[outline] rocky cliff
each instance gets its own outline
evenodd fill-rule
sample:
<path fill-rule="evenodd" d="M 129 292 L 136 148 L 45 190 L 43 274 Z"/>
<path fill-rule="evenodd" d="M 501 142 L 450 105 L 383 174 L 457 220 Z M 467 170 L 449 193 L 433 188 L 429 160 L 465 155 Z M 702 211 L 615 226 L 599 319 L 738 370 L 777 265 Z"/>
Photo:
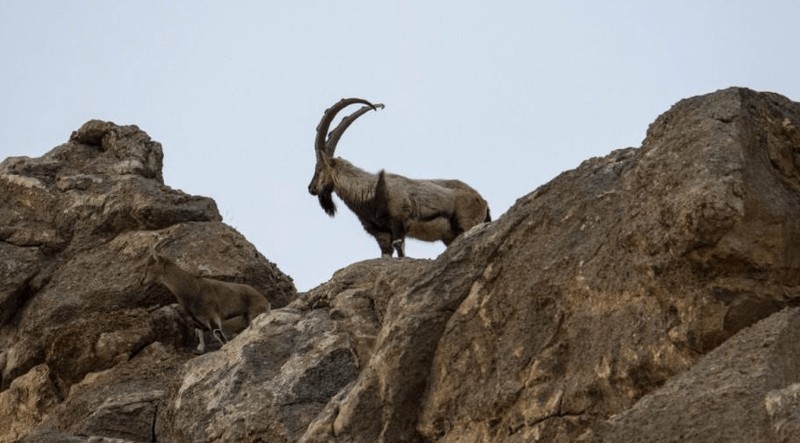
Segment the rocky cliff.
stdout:
<path fill-rule="evenodd" d="M 213 201 L 167 188 L 161 177 L 162 148 L 136 127 L 91 121 L 74 133 L 68 142 L 40 158 L 8 158 L 0 166 L 0 441 L 156 441 L 373 442 L 378 441 L 505 442 L 696 441 L 789 442 L 800 432 L 800 307 L 800 201 L 800 105 L 776 94 L 733 88 L 679 102 L 651 125 L 642 146 L 591 159 L 520 199 L 506 214 L 463 235 L 435 260 L 369 260 L 343 268 L 326 284 L 297 295 L 291 281 L 233 229 L 221 223 Z M 274 306 L 228 344 L 199 356 L 192 354 L 193 339 L 186 316 L 163 287 L 138 285 L 142 262 L 155 242 L 165 236 L 176 238 L 164 252 L 194 274 L 249 283 L 265 294 Z"/>

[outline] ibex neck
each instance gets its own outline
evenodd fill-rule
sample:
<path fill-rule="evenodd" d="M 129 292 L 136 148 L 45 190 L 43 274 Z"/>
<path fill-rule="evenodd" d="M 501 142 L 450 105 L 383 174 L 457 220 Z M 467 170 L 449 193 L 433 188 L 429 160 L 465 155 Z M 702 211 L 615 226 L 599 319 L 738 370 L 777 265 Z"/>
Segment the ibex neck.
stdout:
<path fill-rule="evenodd" d="M 377 180 L 377 175 L 367 172 L 340 158 L 339 157 L 333 178 L 335 193 L 353 210 L 358 212 L 356 208 L 369 203 L 374 199 Z"/>
<path fill-rule="evenodd" d="M 163 284 L 175 295 L 179 302 L 183 302 L 188 297 L 196 296 L 198 291 L 197 284 L 197 278 L 186 272 L 175 263 L 168 259 L 164 266 Z"/>

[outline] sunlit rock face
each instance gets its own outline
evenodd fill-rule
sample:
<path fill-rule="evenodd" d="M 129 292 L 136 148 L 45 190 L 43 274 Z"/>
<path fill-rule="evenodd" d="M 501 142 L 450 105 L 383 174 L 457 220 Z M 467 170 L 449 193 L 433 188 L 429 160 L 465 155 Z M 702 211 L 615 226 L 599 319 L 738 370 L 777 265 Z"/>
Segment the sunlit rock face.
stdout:
<path fill-rule="evenodd" d="M 520 199 L 507 213 L 460 236 L 437 260 L 368 260 L 341 269 L 331 280 L 306 293 L 296 294 L 290 280 L 232 229 L 221 223 L 213 201 L 166 188 L 161 181 L 161 147 L 137 128 L 90 121 L 65 144 L 39 159 L 10 158 L 0 165 L 0 264 L 1 370 L 0 441 L 86 441 L 94 436 L 137 441 L 303 441 L 312 442 L 479 441 L 491 442 L 658 441 L 789 441 L 799 428 L 800 375 L 798 334 L 800 283 L 800 105 L 776 94 L 732 88 L 680 101 L 652 124 L 642 145 L 588 160 Z M 195 356 L 190 322 L 165 287 L 138 285 L 140 264 L 158 238 L 175 237 L 164 252 L 194 274 L 249 283 L 267 296 L 273 307 L 226 345 Z"/>

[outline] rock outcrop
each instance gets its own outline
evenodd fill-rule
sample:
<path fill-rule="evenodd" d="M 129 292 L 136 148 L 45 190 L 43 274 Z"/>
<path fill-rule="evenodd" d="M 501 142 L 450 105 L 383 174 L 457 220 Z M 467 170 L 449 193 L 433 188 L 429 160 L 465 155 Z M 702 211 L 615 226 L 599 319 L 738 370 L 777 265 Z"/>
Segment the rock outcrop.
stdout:
<path fill-rule="evenodd" d="M 212 199 L 192 196 L 166 187 L 161 176 L 162 148 L 136 127 L 91 120 L 72 135 L 69 141 L 40 158 L 11 157 L 0 163 L 0 387 L 0 441 L 13 441 L 35 430 L 151 441 L 157 408 L 169 386 L 169 374 L 176 374 L 190 358 L 193 337 L 184 312 L 175 305 L 175 298 L 163 287 L 141 287 L 142 263 L 157 239 L 167 236 L 177 238 L 164 252 L 198 275 L 246 282 L 259 289 L 277 308 L 285 305 L 296 296 L 292 281 L 262 256 L 239 233 L 224 224 Z"/>
<path fill-rule="evenodd" d="M 521 199 L 497 221 L 479 226 L 459 238 L 436 260 L 368 260 L 341 269 L 328 283 L 296 296 L 291 281 L 232 229 L 222 224 L 212 201 L 171 190 L 161 183 L 161 147 L 136 128 L 89 121 L 69 142 L 39 159 L 11 158 L 0 164 L 0 343 L 1 347 L 0 441 L 49 441 L 285 441 L 326 442 L 463 441 L 512 442 L 689 441 L 789 442 L 800 429 L 800 196 L 800 105 L 776 94 L 733 88 L 681 101 L 651 124 L 642 147 L 624 149 L 587 161 Z M 273 307 L 223 348 L 198 356 L 192 354 L 187 322 L 166 289 L 137 286 L 137 266 L 158 236 L 177 236 L 166 252 L 182 264 L 205 275 L 248 282 L 269 297 Z"/>

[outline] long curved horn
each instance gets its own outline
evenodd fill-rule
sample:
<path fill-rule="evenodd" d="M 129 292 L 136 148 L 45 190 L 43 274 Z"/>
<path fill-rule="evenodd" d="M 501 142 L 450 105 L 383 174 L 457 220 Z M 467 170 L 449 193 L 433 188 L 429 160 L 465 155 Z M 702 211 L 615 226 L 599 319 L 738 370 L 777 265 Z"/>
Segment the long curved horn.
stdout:
<path fill-rule="evenodd" d="M 325 111 L 316 129 L 315 147 L 318 157 L 323 153 L 329 157 L 332 156 L 335 149 L 336 144 L 344 131 L 356 118 L 368 110 L 373 109 L 377 109 L 377 107 L 365 99 L 357 98 L 346 98 L 339 101 Z M 366 109 L 363 108 L 341 122 L 338 127 L 331 132 L 331 137 L 335 137 L 335 143 L 326 142 L 326 137 L 330 126 L 336 115 L 343 109 L 348 106 L 357 103 L 367 105 Z M 348 118 L 349 120 L 345 123 Z"/>
<path fill-rule="evenodd" d="M 348 127 L 359 117 L 370 110 L 376 110 L 385 108 L 383 104 L 371 104 L 362 108 L 346 117 L 342 120 L 336 128 L 329 133 L 325 148 L 325 152 L 332 157 L 334 153 L 339 140 Z"/>

